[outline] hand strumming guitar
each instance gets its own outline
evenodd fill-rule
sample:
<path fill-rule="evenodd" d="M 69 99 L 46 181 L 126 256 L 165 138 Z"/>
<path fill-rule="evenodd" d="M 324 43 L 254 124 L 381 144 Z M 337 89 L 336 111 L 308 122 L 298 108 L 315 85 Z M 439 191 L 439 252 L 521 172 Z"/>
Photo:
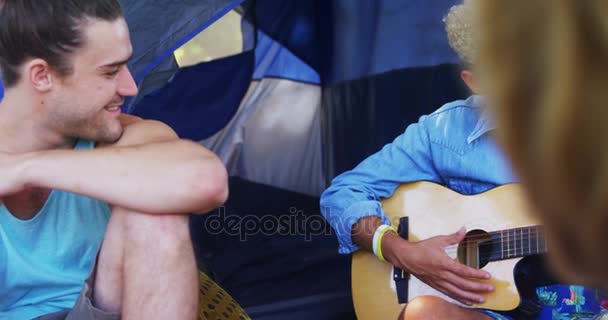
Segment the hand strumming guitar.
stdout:
<path fill-rule="evenodd" d="M 382 244 L 386 259 L 395 266 L 401 269 L 406 270 L 427 284 L 453 298 L 467 305 L 482 303 L 484 300 L 480 293 L 492 292 L 493 288 L 490 284 L 481 283 L 475 280 L 486 280 L 490 278 L 490 273 L 466 266 L 450 258 L 445 252 L 446 247 L 460 243 L 466 237 L 463 229 L 456 233 L 446 236 L 439 236 L 413 243 L 405 240 L 393 232 L 385 237 Z"/>
<path fill-rule="evenodd" d="M 481 294 L 493 291 L 493 287 L 489 284 L 481 283 L 477 280 L 488 280 L 491 275 L 487 272 L 466 266 L 450 258 L 445 252 L 446 247 L 460 243 L 467 233 L 462 229 L 456 233 L 446 236 L 439 236 L 416 242 L 409 242 L 393 232 L 387 233 L 382 240 L 382 251 L 386 260 L 395 266 L 412 274 L 432 287 L 461 302 L 468 305 L 482 303 L 484 300 Z M 376 217 L 363 218 L 353 226 L 353 240 L 370 251 L 374 231 L 382 222 Z"/>

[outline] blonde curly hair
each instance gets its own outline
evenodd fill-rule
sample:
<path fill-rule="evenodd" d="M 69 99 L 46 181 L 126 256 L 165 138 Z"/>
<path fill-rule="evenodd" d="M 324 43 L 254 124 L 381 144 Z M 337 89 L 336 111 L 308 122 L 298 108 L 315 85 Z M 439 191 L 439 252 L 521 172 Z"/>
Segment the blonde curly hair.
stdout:
<path fill-rule="evenodd" d="M 451 7 L 448 13 L 443 20 L 449 43 L 451 47 L 465 64 L 472 65 L 475 60 L 477 50 L 474 41 L 472 21 L 473 20 L 472 5 L 470 0 L 466 0 L 461 4 Z"/>

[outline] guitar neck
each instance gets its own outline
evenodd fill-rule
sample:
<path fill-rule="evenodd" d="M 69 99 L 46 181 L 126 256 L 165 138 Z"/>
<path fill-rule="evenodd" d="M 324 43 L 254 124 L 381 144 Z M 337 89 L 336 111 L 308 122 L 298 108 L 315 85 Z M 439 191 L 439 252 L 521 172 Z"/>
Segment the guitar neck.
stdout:
<path fill-rule="evenodd" d="M 499 261 L 509 259 L 522 257 L 539 254 L 547 252 L 547 244 L 545 240 L 540 226 L 525 227 L 503 230 L 490 233 L 491 239 L 491 243 L 480 243 L 480 251 L 484 251 L 484 246 L 486 246 L 485 254 L 489 254 L 489 261 Z"/>

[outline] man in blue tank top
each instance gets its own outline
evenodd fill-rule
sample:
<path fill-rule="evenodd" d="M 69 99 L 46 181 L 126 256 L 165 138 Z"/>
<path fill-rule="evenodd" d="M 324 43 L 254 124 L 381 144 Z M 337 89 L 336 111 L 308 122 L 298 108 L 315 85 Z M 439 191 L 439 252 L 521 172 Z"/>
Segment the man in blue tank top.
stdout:
<path fill-rule="evenodd" d="M 198 299 L 198 279 L 186 214 L 208 211 L 222 204 L 227 196 L 227 175 L 224 166 L 216 156 L 198 144 L 178 139 L 175 133 L 162 123 L 121 115 L 121 106 L 125 97 L 137 95 L 137 87 L 126 65 L 132 53 L 128 29 L 118 0 L 68 0 L 56 1 L 0 0 L 0 69 L 6 90 L 4 100 L 0 102 L 0 319 L 192 319 L 196 318 Z"/>

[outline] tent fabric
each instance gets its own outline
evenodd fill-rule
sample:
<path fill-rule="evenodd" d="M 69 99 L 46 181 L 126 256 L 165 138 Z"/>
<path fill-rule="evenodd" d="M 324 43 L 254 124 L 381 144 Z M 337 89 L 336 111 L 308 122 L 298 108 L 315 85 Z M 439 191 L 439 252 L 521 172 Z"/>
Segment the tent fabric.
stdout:
<path fill-rule="evenodd" d="M 203 2 L 196 0 L 168 1 L 155 0 L 122 0 L 124 14 L 130 29 L 134 55 L 129 63 L 129 67 L 137 82 L 141 80 L 161 62 L 172 55 L 175 50 L 219 18 L 242 3 L 242 0 L 208 0 Z"/>
<path fill-rule="evenodd" d="M 446 64 L 438 66 L 396 70 L 382 74 L 325 87 L 323 93 L 323 143 L 324 168 L 327 182 L 346 170 L 351 169 L 368 156 L 376 152 L 404 131 L 407 125 L 418 121 L 419 115 L 431 113 L 447 102 L 466 97 L 468 93 L 459 77 L 459 65 Z"/>
<path fill-rule="evenodd" d="M 174 128 L 180 137 L 199 141 L 220 156 L 228 168 L 229 174 L 250 180 L 312 195 L 320 195 L 325 185 L 322 169 L 320 111 L 321 92 L 319 74 L 281 45 L 262 32 L 258 32 L 245 21 L 243 28 L 243 42 L 256 44 L 255 50 L 233 56 L 180 69 L 166 85 L 140 99 L 131 112 L 143 118 L 161 120 Z"/>
<path fill-rule="evenodd" d="M 149 94 L 138 102 L 131 113 L 146 119 L 154 119 L 163 121 L 172 127 L 180 137 L 197 141 L 208 138 L 224 128 L 236 112 L 250 85 L 254 62 L 254 56 L 252 52 L 247 52 L 242 54 L 180 69 L 170 82 L 163 87 Z"/>
<path fill-rule="evenodd" d="M 320 83 L 320 77 L 316 70 L 315 70 L 298 57 L 294 55 L 291 51 L 261 31 L 260 30 L 257 34 L 256 63 L 255 71 L 253 75 L 253 80 L 260 80 L 263 78 L 280 78 L 319 85 Z"/>
<path fill-rule="evenodd" d="M 350 257 L 338 254 L 335 234 L 320 213 L 317 198 L 233 177 L 229 181 L 231 195 L 224 206 L 205 215 L 192 216 L 191 229 L 196 252 L 200 263 L 205 265 L 216 282 L 224 288 L 247 312 L 254 319 L 355 319 L 350 291 Z"/>
<path fill-rule="evenodd" d="M 248 39 L 255 38 L 255 28 L 246 22 L 241 22 L 244 52 L 235 55 L 178 69 L 178 65 L 173 56 L 161 63 L 153 73 L 147 75 L 140 86 L 143 91 L 134 102 L 129 105 L 129 113 L 137 115 L 143 118 L 160 120 L 168 124 L 177 132 L 180 137 L 197 141 L 209 138 L 225 126 L 236 112 L 250 84 L 255 62 L 253 51 L 255 42 Z"/>
<path fill-rule="evenodd" d="M 316 70 L 320 70 L 319 48 L 317 44 L 318 34 L 317 12 L 318 0 L 312 0 L 303 1 L 293 0 L 269 1 L 267 0 L 249 0 L 243 4 L 246 21 L 255 26 L 276 41 L 280 43 L 288 50 L 294 54 L 302 61 Z"/>
<path fill-rule="evenodd" d="M 412 0 L 404 1 L 388 0 L 366 1 L 335 0 L 330 2 L 333 7 L 333 17 L 323 29 L 332 30 L 322 41 L 324 45 L 322 75 L 326 84 L 332 84 L 379 74 L 398 69 L 433 66 L 441 64 L 458 62 L 457 56 L 450 48 L 441 22 L 449 7 L 457 2 L 456 0 Z"/>
<path fill-rule="evenodd" d="M 450 6 L 456 4 L 459 0 L 381 0 L 375 1 L 327 0 L 283 0 L 279 2 L 271 0 L 255 0 L 255 9 L 247 19 L 256 21 L 260 29 L 284 45 L 296 55 L 315 68 L 320 74 L 324 84 L 329 85 L 343 81 L 353 80 L 390 71 L 396 69 L 422 67 L 458 62 L 458 58 L 449 47 L 441 21 Z"/>
<path fill-rule="evenodd" d="M 242 14 L 238 7 L 225 15 L 217 21 L 191 39 L 185 44 L 175 51 L 173 55 L 179 66 L 184 67 L 192 66 L 203 62 L 207 62 L 239 54 L 253 49 L 254 46 L 245 46 L 244 39 L 244 35 L 251 31 L 244 30 Z"/>
<path fill-rule="evenodd" d="M 230 175 L 244 178 L 256 182 L 271 185 L 296 192 L 312 195 L 320 195 L 325 185 L 322 168 L 321 145 L 320 101 L 321 91 L 318 86 L 281 79 L 265 79 L 253 82 L 238 111 L 230 123 L 216 135 L 200 142 L 219 155 L 226 165 Z"/>
<path fill-rule="evenodd" d="M 208 0 L 204 1 L 192 0 L 175 1 L 155 0 L 121 0 L 125 17 L 129 26 L 134 54 L 128 65 L 136 81 L 142 91 L 147 92 L 153 91 L 163 86 L 176 70 L 176 64 L 170 63 L 174 51 L 187 41 L 228 12 L 241 4 L 245 0 Z M 136 99 L 127 99 L 124 109 L 129 111 Z M 145 78 L 151 76 L 156 79 L 155 83 L 148 80 L 145 87 L 140 86 Z M 153 76 L 158 72 L 161 76 Z"/>
<path fill-rule="evenodd" d="M 319 85 L 319 75 L 309 66 L 281 45 L 261 32 L 258 32 L 255 53 L 255 66 L 250 87 L 233 119 L 217 134 L 200 142 L 219 155 L 227 166 L 230 175 L 240 177 L 254 182 L 266 184 L 310 195 L 320 195 L 325 186 L 322 166 L 321 145 L 321 89 Z"/>

